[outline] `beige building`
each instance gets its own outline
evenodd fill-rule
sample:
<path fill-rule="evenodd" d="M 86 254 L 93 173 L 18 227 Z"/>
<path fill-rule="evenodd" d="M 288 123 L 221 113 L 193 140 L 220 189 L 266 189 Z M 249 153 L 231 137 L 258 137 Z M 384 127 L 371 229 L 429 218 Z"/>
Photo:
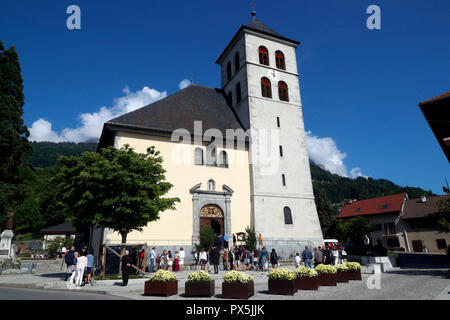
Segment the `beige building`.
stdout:
<path fill-rule="evenodd" d="M 106 122 L 99 143 L 99 148 L 110 146 L 120 148 L 127 144 L 140 153 L 144 153 L 148 147 L 153 146 L 162 154 L 167 178 L 174 186 L 168 195 L 181 198 L 175 210 L 161 213 L 159 220 L 151 223 L 141 232 L 133 232 L 127 236 L 130 243 L 141 243 L 169 248 L 190 247 L 199 243 L 200 227 L 210 225 L 218 235 L 230 235 L 245 231 L 246 226 L 253 227 L 257 234 L 261 233 L 268 248 L 276 248 L 281 256 L 291 256 L 306 244 L 317 245 L 323 241 L 313 194 L 302 112 L 296 56 L 295 52 L 299 42 L 282 36 L 257 20 L 254 13 L 249 24 L 241 27 L 215 62 L 221 67 L 222 88 L 212 88 L 193 84 L 161 100 Z M 118 244 L 121 236 L 109 230 L 104 231 L 104 242 Z"/>

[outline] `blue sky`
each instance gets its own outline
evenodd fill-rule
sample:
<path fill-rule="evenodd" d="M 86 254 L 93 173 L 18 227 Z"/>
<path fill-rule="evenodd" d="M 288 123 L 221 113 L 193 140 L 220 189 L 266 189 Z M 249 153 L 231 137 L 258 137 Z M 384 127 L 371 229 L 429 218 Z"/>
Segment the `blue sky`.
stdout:
<path fill-rule="evenodd" d="M 445 176 L 450 179 L 449 164 L 417 106 L 418 102 L 450 90 L 450 36 L 450 1 L 367 1 L 363 0 L 331 1 L 260 1 L 255 1 L 258 19 L 284 36 L 301 41 L 297 52 L 305 127 L 310 133 L 308 142 L 317 144 L 313 158 L 330 165 L 330 170 L 350 175 L 351 169 L 359 168 L 362 175 L 389 179 L 400 185 L 419 186 L 441 194 Z M 240 26 L 250 21 L 250 1 L 94 1 L 74 0 L 0 1 L 0 38 L 7 47 L 14 43 L 19 54 L 24 81 L 26 101 L 24 119 L 29 127 L 51 130 L 46 136 L 58 142 L 72 136 L 79 139 L 92 131 L 101 118 L 171 94 L 179 90 L 179 82 L 193 74 L 195 84 L 220 87 L 219 68 L 214 62 Z M 68 30 L 66 26 L 66 7 L 76 3 L 81 9 L 81 30 Z M 366 8 L 373 3 L 381 8 L 381 30 L 366 29 Z"/>

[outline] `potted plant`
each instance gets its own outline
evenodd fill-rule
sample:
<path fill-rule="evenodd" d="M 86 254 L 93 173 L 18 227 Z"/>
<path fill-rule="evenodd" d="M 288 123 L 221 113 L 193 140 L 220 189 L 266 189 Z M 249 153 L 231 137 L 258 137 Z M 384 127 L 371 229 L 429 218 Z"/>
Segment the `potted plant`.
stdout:
<path fill-rule="evenodd" d="M 253 278 L 245 274 L 245 273 L 232 270 L 227 273 L 224 277 L 224 280 L 222 284 L 222 292 L 223 298 L 228 299 L 232 298 L 243 299 L 248 299 L 249 297 L 254 295 L 254 285 Z"/>
<path fill-rule="evenodd" d="M 348 268 L 346 264 L 338 264 L 333 267 L 335 267 L 337 271 L 336 276 L 338 284 L 339 283 L 344 283 L 349 282 L 350 278 L 348 272 Z"/>
<path fill-rule="evenodd" d="M 294 282 L 295 276 L 294 272 L 286 269 L 273 269 L 268 273 L 269 280 L 268 282 L 269 294 L 286 294 L 293 295 L 297 291 Z"/>
<path fill-rule="evenodd" d="M 337 270 L 333 267 L 334 266 L 321 264 L 314 268 L 317 271 L 319 280 L 319 285 L 322 286 L 336 286 L 337 284 L 337 280 L 336 276 Z"/>
<path fill-rule="evenodd" d="M 202 271 L 193 272 L 188 275 L 188 279 L 185 285 L 185 296 L 205 296 L 210 297 L 215 294 L 215 282 L 207 272 L 200 270 Z"/>
<path fill-rule="evenodd" d="M 346 265 L 348 269 L 349 280 L 362 280 L 361 273 L 361 266 L 359 263 L 355 262 L 347 262 Z"/>
<path fill-rule="evenodd" d="M 296 289 L 299 290 L 318 290 L 319 286 L 318 273 L 314 269 L 301 266 L 294 271 L 296 278 L 294 281 Z"/>
<path fill-rule="evenodd" d="M 176 277 L 172 272 L 164 270 L 158 270 L 149 280 L 145 282 L 145 286 L 144 295 L 155 295 L 168 296 L 173 295 L 178 293 L 178 280 L 176 280 Z"/>

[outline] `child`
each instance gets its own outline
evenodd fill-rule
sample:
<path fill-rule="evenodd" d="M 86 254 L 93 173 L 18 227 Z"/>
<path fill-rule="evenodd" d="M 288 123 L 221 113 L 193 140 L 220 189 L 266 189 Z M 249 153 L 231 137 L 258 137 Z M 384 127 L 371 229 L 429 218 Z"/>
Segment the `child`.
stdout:
<path fill-rule="evenodd" d="M 301 261 L 301 259 L 299 253 L 296 253 L 295 260 L 295 264 L 296 268 L 300 267 Z"/>

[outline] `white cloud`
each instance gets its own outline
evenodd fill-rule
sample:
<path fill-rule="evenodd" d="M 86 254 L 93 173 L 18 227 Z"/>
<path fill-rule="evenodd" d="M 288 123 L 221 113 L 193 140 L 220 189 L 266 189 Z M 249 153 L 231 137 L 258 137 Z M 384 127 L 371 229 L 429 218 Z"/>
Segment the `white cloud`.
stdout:
<path fill-rule="evenodd" d="M 181 90 L 187 87 L 191 84 L 191 81 L 188 79 L 184 79 L 181 81 L 180 82 L 178 86 L 180 90 Z"/>
<path fill-rule="evenodd" d="M 100 138 L 101 131 L 105 122 L 121 115 L 132 111 L 168 96 L 166 91 L 160 92 L 146 86 L 142 89 L 132 93 L 127 86 L 123 90 L 125 96 L 114 99 L 111 107 L 102 106 L 97 112 L 91 113 L 84 113 L 79 116 L 80 126 L 73 128 L 65 128 L 59 133 L 52 130 L 52 124 L 41 118 L 33 123 L 30 129 L 30 141 L 46 141 L 59 142 L 64 141 L 75 142 L 96 141 Z"/>
<path fill-rule="evenodd" d="M 346 153 L 342 152 L 338 149 L 336 144 L 332 137 L 325 137 L 321 138 L 312 135 L 310 131 L 306 135 L 306 140 L 309 157 L 314 163 L 321 165 L 327 170 L 335 174 L 346 177 L 356 178 L 360 176 L 365 177 L 362 173 L 361 168 L 354 168 L 350 170 L 350 174 L 349 175 L 348 170 L 343 160 L 347 157 Z"/>

